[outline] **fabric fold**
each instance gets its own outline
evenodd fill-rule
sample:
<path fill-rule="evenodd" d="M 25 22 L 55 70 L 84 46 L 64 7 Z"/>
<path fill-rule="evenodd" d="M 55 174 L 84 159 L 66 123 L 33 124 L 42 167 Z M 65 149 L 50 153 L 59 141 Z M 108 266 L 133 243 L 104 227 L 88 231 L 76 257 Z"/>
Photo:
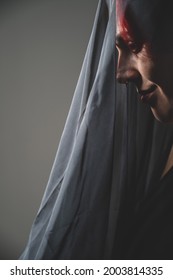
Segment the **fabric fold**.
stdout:
<path fill-rule="evenodd" d="M 117 234 L 118 221 L 126 215 L 136 201 L 140 201 L 141 197 L 150 189 L 150 185 L 154 176 L 159 177 L 158 173 L 154 174 L 154 168 L 158 159 L 163 160 L 167 150 L 161 152 L 161 147 L 171 142 L 172 128 L 163 126 L 155 121 L 149 109 L 138 101 L 135 88 L 131 85 L 127 88 L 123 85 L 116 84 L 116 75 L 117 54 L 115 48 L 116 21 L 115 16 L 115 1 L 109 0 L 100 0 L 98 6 L 92 32 L 77 85 L 71 106 L 49 179 L 39 210 L 32 227 L 27 245 L 20 259 L 111 259 L 114 254 L 114 245 Z"/>

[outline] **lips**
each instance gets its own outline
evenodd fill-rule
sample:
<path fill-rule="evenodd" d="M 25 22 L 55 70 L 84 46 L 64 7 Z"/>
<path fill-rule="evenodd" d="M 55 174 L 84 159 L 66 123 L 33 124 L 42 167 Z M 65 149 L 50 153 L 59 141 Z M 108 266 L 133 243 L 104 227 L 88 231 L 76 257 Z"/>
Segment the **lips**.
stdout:
<path fill-rule="evenodd" d="M 140 95 L 144 95 L 152 93 L 156 88 L 157 87 L 154 83 L 151 87 L 145 90 L 138 90 L 137 88 L 137 90 Z"/>
<path fill-rule="evenodd" d="M 156 90 L 157 87 L 154 83 L 152 86 L 145 90 L 139 90 L 137 87 L 137 91 L 140 95 L 141 99 L 141 101 L 145 103 L 149 103 L 151 100 L 155 90 Z"/>

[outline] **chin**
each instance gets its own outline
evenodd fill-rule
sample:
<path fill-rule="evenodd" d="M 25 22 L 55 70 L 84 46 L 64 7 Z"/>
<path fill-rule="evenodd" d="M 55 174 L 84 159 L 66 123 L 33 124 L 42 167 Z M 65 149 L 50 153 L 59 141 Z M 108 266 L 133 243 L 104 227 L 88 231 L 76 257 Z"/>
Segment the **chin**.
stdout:
<path fill-rule="evenodd" d="M 169 110 L 165 111 L 161 110 L 156 110 L 155 108 L 151 108 L 153 114 L 156 120 L 157 120 L 162 123 L 169 124 L 173 124 L 173 108 Z"/>

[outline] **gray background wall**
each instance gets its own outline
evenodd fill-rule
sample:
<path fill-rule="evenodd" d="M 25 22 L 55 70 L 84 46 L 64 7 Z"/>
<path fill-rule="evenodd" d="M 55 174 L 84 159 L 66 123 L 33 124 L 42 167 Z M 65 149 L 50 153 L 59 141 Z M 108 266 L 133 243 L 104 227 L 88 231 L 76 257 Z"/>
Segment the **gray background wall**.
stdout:
<path fill-rule="evenodd" d="M 0 119 L 0 206 L 0 259 L 17 259 L 26 243 L 32 222 L 37 212 L 50 172 L 74 91 L 91 31 L 98 0 L 12 0 L 0 1 Z"/>

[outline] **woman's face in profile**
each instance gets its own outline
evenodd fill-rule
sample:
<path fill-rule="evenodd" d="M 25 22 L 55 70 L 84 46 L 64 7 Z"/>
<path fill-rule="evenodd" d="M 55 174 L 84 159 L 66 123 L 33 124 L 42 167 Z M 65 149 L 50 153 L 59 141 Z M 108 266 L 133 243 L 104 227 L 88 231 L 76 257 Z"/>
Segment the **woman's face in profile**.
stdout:
<path fill-rule="evenodd" d="M 116 42 L 116 46 L 118 51 L 118 55 L 117 78 L 120 83 L 125 83 L 132 82 L 136 87 L 138 93 L 139 93 L 141 101 L 147 104 L 149 104 L 154 115 L 157 119 L 163 122 L 173 122 L 173 52 L 165 53 L 167 52 L 156 51 L 156 48 L 153 48 L 150 43 L 146 41 L 141 39 L 131 25 L 131 23 L 127 20 L 122 12 L 120 13 L 117 12 L 117 23 Z"/>

